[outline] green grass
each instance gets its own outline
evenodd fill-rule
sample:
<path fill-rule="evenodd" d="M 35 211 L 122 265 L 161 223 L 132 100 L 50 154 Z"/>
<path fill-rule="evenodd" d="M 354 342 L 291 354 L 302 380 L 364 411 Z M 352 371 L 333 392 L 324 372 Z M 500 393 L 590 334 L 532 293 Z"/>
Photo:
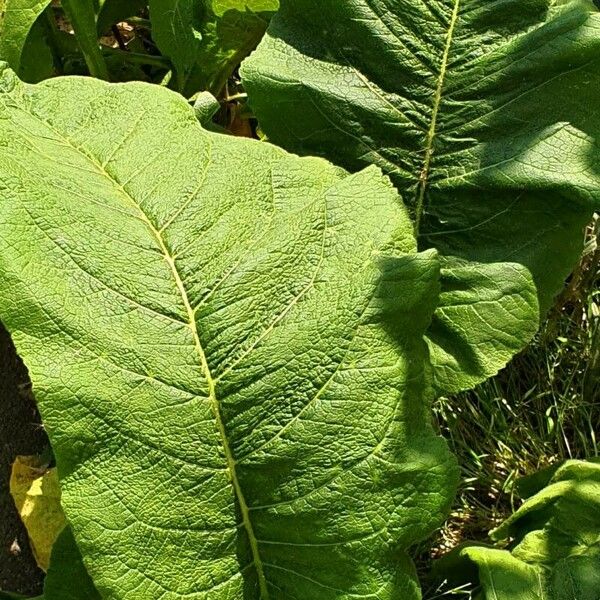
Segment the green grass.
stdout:
<path fill-rule="evenodd" d="M 435 417 L 441 430 L 458 458 L 462 472 L 462 484 L 450 518 L 441 532 L 421 548 L 420 572 L 425 575 L 432 560 L 465 540 L 488 541 L 488 533 L 510 514 L 519 503 L 514 491 L 514 482 L 519 478 L 560 460 L 571 458 L 585 458 L 600 455 L 600 219 L 596 219 L 586 232 L 585 249 L 582 259 L 534 341 L 500 373 L 475 389 L 452 398 L 442 398 L 434 406 Z M 459 590 L 425 589 L 425 600 L 454 598 L 464 600 L 472 599 L 472 590 L 465 588 Z"/>

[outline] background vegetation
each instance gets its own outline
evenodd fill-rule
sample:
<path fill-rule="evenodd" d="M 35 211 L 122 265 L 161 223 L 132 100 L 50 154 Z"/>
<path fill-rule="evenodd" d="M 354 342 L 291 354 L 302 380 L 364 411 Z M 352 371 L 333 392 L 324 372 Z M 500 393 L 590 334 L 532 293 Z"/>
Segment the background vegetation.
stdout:
<path fill-rule="evenodd" d="M 431 561 L 465 540 L 489 542 L 488 533 L 509 516 L 520 503 L 514 484 L 516 480 L 556 462 L 573 458 L 583 459 L 600 456 L 600 279 L 600 220 L 597 215 L 584 234 L 584 249 L 580 262 L 534 341 L 496 376 L 471 391 L 453 397 L 439 399 L 434 408 L 437 423 L 458 458 L 462 473 L 461 487 L 451 516 L 443 530 L 421 548 L 420 568 L 424 577 L 429 571 Z M 471 600 L 473 589 L 449 590 L 432 585 L 423 591 L 425 600 L 454 597 Z"/>

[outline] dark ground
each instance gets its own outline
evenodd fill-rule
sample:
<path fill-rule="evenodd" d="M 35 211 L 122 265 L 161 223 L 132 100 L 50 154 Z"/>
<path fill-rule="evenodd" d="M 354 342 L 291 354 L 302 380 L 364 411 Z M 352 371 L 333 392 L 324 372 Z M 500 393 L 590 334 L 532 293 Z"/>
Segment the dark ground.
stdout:
<path fill-rule="evenodd" d="M 0 323 L 0 590 L 16 592 L 34 596 L 42 593 L 43 573 L 37 566 L 30 550 L 27 535 L 21 522 L 9 492 L 9 483 L 12 463 L 17 455 L 41 454 L 46 447 L 48 442 L 46 435 L 40 425 L 40 418 L 31 393 L 27 371 L 16 353 L 10 337 L 4 327 Z"/>

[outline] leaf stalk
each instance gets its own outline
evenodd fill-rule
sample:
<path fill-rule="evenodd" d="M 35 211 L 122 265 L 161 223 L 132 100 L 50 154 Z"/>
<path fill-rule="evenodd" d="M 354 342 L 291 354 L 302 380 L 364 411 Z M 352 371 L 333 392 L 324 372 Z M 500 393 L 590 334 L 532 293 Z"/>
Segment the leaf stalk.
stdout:
<path fill-rule="evenodd" d="M 62 0 L 62 6 L 71 23 L 77 40 L 84 57 L 90 73 L 94 77 L 108 81 L 110 78 L 107 66 L 103 57 L 97 37 L 96 28 L 96 17 L 92 0 Z"/>

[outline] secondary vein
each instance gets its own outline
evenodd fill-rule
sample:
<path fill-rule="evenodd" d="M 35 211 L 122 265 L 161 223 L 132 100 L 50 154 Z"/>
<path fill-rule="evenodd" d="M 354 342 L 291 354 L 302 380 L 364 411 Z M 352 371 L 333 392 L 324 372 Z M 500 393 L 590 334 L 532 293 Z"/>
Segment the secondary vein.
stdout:
<path fill-rule="evenodd" d="M 436 134 L 438 118 L 451 48 L 455 30 L 459 14 L 460 0 L 455 0 L 454 6 L 450 21 L 443 55 L 433 105 L 432 116 L 429 130 L 427 135 L 425 155 L 423 167 L 420 175 L 417 196 L 415 222 L 415 232 L 418 238 L 420 228 L 421 220 L 424 209 L 425 195 L 427 189 L 433 154 L 434 153 L 433 146 Z"/>

